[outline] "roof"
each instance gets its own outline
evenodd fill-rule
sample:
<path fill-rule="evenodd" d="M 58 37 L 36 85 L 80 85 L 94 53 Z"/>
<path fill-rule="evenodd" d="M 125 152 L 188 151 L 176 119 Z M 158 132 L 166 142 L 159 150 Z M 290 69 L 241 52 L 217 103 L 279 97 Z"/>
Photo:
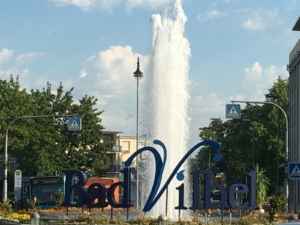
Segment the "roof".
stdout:
<path fill-rule="evenodd" d="M 299 17 L 296 23 L 293 28 L 293 31 L 300 31 L 300 17 Z"/>
<path fill-rule="evenodd" d="M 120 135 L 120 138 L 129 138 L 136 139 L 136 135 Z"/>
<path fill-rule="evenodd" d="M 106 134 L 110 135 L 111 134 L 119 134 L 123 132 L 118 131 L 114 131 L 102 130 L 101 132 L 105 135 Z"/>

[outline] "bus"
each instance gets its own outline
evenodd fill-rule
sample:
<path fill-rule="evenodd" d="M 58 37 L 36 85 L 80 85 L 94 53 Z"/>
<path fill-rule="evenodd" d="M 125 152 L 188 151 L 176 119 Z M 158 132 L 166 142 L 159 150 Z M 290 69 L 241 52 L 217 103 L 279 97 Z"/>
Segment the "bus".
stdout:
<path fill-rule="evenodd" d="M 63 177 L 55 176 L 47 176 L 43 177 L 36 177 L 24 178 L 22 183 L 21 200 L 21 204 L 23 208 L 33 207 L 40 208 L 52 208 L 60 206 L 62 205 L 64 194 L 64 182 Z"/>

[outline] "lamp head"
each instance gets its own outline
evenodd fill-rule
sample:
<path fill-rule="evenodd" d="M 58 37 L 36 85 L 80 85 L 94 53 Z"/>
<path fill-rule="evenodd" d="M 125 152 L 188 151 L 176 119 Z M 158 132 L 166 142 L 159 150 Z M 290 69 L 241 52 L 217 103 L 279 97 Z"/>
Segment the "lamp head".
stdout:
<path fill-rule="evenodd" d="M 133 73 L 135 78 L 137 78 L 138 79 L 143 77 L 143 73 L 140 69 L 140 63 L 139 58 L 138 56 L 137 63 L 137 68 L 135 72 Z"/>
<path fill-rule="evenodd" d="M 274 100 L 274 96 L 270 93 L 269 93 L 265 95 L 266 101 L 268 102 L 272 102 Z"/>

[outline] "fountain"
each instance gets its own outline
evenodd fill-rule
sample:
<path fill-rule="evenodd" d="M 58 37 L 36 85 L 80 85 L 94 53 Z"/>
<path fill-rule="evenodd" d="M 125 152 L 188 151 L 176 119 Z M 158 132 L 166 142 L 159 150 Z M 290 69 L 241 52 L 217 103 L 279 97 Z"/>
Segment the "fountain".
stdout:
<path fill-rule="evenodd" d="M 166 11 L 163 15 L 152 15 L 153 29 L 153 35 L 152 52 L 150 60 L 150 70 L 146 76 L 146 87 L 145 108 L 146 121 L 144 122 L 145 130 L 150 140 L 159 139 L 164 142 L 167 148 L 168 154 L 167 162 L 162 181 L 164 184 L 166 177 L 170 174 L 174 167 L 187 149 L 186 144 L 188 128 L 188 124 L 187 105 L 189 96 L 188 89 L 188 77 L 189 67 L 190 47 L 189 42 L 185 36 L 185 24 L 187 19 L 183 9 L 181 0 L 176 0 L 174 6 Z M 165 216 L 169 219 L 176 219 L 179 212 L 174 209 L 178 203 L 176 187 L 180 184 L 174 179 L 169 186 L 168 197 L 168 203 L 166 203 L 166 192 L 163 196 L 152 210 L 150 214 L 154 217 L 161 216 Z M 151 171 L 152 160 L 147 160 L 145 167 L 150 169 L 145 171 Z M 145 179 L 147 186 L 152 185 L 152 179 Z M 144 176 L 145 177 L 151 176 L 151 173 Z M 147 191 L 142 192 L 147 194 Z"/>

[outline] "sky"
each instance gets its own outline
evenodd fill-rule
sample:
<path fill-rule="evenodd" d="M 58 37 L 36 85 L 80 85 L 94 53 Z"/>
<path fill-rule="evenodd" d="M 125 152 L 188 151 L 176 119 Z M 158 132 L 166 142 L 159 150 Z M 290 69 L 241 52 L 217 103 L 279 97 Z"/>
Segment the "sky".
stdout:
<path fill-rule="evenodd" d="M 163 12 L 168 7 L 174 4 L 174 0 L 1 0 L 0 7 L 0 79 L 7 79 L 10 74 L 18 74 L 22 85 L 28 89 L 44 87 L 49 80 L 55 88 L 61 81 L 66 88 L 74 87 L 74 97 L 79 100 L 85 94 L 96 96 L 99 100 L 98 108 L 103 111 L 103 122 L 106 130 L 120 131 L 128 135 L 135 135 L 136 100 L 135 95 L 135 81 L 132 74 L 136 67 L 136 57 L 141 56 L 141 67 L 147 77 L 147 67 L 152 46 L 152 32 L 151 15 Z M 225 104 L 234 99 L 249 100 L 263 100 L 266 92 L 278 77 L 288 78 L 286 69 L 289 53 L 300 36 L 299 32 L 293 32 L 292 28 L 300 14 L 300 0 L 183 0 L 183 6 L 188 19 L 186 26 L 186 36 L 190 42 L 191 52 L 189 78 L 190 82 L 189 117 L 191 140 L 196 140 L 199 132 L 199 128 L 207 125 L 212 118 L 224 118 Z"/>

